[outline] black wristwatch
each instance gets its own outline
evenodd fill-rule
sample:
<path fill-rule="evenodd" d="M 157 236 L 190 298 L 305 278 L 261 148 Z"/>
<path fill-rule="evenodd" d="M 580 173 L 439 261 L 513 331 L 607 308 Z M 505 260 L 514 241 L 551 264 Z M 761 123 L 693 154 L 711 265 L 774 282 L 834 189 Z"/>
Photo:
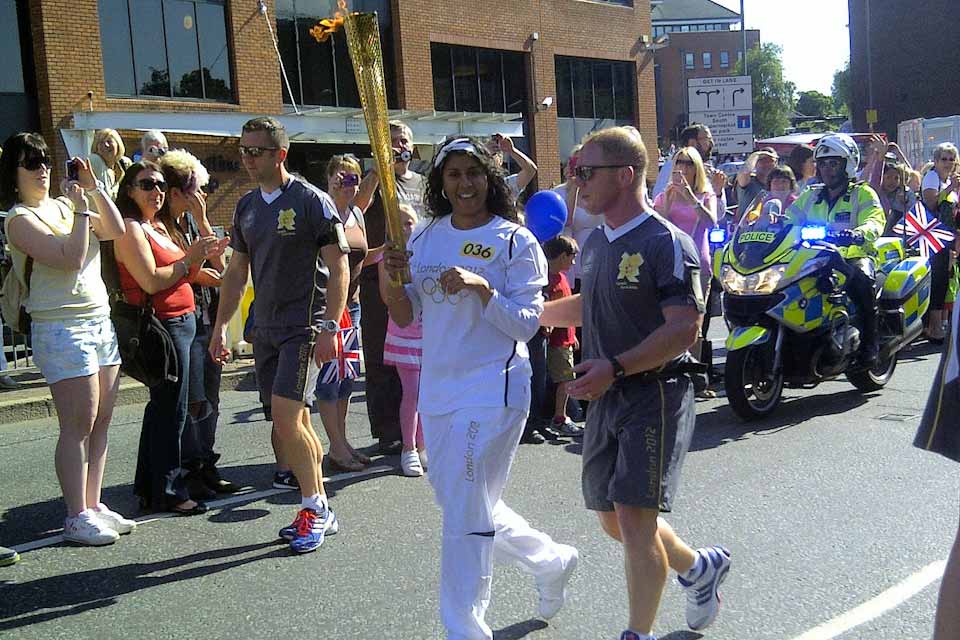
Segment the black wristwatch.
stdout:
<path fill-rule="evenodd" d="M 626 377 L 626 372 L 624 368 L 617 358 L 612 355 L 609 360 L 612 365 L 613 369 L 614 380 L 619 379 Z"/>

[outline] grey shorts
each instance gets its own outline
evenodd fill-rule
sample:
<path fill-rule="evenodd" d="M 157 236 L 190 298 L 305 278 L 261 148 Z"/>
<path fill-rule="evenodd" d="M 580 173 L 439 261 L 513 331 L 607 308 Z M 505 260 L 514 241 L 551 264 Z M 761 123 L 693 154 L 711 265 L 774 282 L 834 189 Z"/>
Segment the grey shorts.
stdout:
<path fill-rule="evenodd" d="M 257 327 L 255 331 L 253 344 L 256 376 L 261 398 L 266 405 L 273 395 L 300 402 L 307 405 L 312 403 L 308 401 L 316 385 L 319 371 L 314 358 L 315 334 L 311 328 L 263 328 Z"/>
<path fill-rule="evenodd" d="M 688 376 L 631 385 L 629 379 L 612 387 L 599 400 L 589 403 L 583 445 L 582 487 L 587 509 L 597 511 L 614 511 L 614 503 L 669 512 L 678 490 L 681 468 L 693 436 L 695 421 L 694 391 Z"/>

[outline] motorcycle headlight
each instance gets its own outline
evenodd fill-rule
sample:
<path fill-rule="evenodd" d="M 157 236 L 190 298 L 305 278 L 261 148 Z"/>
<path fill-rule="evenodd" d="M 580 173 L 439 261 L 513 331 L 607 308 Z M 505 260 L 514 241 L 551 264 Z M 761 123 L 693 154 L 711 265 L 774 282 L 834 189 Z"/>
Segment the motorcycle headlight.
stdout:
<path fill-rule="evenodd" d="M 780 265 L 746 276 L 740 274 L 729 265 L 724 265 L 721 272 L 721 283 L 725 290 L 731 293 L 742 295 L 767 295 L 773 293 L 782 279 L 786 269 L 786 265 Z"/>

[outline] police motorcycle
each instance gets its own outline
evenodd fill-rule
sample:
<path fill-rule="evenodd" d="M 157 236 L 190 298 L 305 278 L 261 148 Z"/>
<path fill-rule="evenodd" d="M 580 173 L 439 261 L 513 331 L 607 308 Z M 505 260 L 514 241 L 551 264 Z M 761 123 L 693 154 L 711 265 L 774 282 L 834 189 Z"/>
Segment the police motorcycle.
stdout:
<path fill-rule="evenodd" d="M 710 232 L 710 242 L 719 248 L 714 252 L 713 271 L 723 290 L 723 314 L 730 333 L 726 341 L 725 389 L 731 408 L 745 421 L 770 416 L 779 404 L 784 387 L 810 388 L 843 375 L 857 388 L 865 392 L 880 390 L 890 381 L 896 367 L 898 352 L 920 334 L 929 301 L 931 277 L 927 259 L 907 255 L 902 238 L 882 237 L 875 242 L 878 263 L 876 271 L 879 318 L 880 353 L 876 365 L 869 369 L 856 366 L 862 328 L 861 315 L 845 290 L 849 270 L 838 249 L 859 242 L 849 234 L 831 232 L 825 227 L 792 220 L 779 200 L 771 200 L 743 216 L 727 239 L 727 230 L 719 227 Z"/>

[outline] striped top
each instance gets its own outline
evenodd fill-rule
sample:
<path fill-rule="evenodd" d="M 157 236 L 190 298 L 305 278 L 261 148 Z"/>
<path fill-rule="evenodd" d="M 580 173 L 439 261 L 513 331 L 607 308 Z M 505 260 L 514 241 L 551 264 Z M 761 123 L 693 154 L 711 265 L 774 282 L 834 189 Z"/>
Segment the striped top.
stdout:
<path fill-rule="evenodd" d="M 387 331 L 384 346 L 384 364 L 397 367 L 414 368 L 419 369 L 421 364 L 422 346 L 422 323 L 419 318 L 407 327 L 400 327 L 390 318 L 388 322 Z"/>

